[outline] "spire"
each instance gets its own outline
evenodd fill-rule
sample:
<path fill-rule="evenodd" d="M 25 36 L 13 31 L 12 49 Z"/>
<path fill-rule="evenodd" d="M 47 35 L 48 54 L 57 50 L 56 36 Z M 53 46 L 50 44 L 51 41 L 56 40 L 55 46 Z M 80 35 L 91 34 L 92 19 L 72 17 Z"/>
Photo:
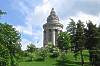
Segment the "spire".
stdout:
<path fill-rule="evenodd" d="M 50 14 L 51 15 L 56 15 L 55 10 L 54 12 L 54 8 L 52 8 Z"/>
<path fill-rule="evenodd" d="M 59 21 L 58 15 L 57 17 L 55 10 L 54 12 L 54 8 L 52 8 L 50 14 L 47 19 L 47 22 L 52 22 L 50 21 L 55 20 Z"/>

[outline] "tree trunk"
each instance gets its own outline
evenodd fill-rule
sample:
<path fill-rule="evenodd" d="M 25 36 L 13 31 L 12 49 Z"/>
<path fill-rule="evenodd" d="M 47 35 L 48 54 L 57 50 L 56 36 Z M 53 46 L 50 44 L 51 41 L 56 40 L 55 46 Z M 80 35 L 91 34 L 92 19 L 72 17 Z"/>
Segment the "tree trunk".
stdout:
<path fill-rule="evenodd" d="M 89 50 L 89 57 L 90 65 L 93 66 L 93 59 L 92 54 L 92 50 Z"/>
<path fill-rule="evenodd" d="M 82 50 L 80 50 L 81 60 L 81 62 L 82 66 L 84 66 L 84 61 L 83 57 Z"/>

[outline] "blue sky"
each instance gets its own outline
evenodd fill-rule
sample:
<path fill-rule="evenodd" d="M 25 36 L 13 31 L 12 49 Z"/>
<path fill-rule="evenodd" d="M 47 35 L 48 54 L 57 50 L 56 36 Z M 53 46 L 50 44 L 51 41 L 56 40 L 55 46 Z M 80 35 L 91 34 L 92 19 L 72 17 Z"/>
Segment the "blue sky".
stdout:
<path fill-rule="evenodd" d="M 42 27 L 45 22 L 46 24 L 46 19 L 49 14 L 51 10 L 51 8 L 55 8 L 55 10 L 60 19 L 60 24 L 61 22 L 64 26 L 64 30 L 63 28 L 64 31 L 67 25 L 70 21 L 69 18 L 73 18 L 76 21 L 80 19 L 81 20 L 84 22 L 86 22 L 86 20 L 90 20 L 93 21 L 94 24 L 100 24 L 100 0 L 0 0 L 0 9 L 7 12 L 7 15 L 3 16 L 1 20 L 0 21 L 1 22 L 6 22 L 10 24 L 14 25 L 15 28 L 20 32 L 22 37 L 21 36 L 22 42 L 21 40 L 22 45 L 22 49 L 25 50 L 27 45 L 30 43 L 32 43 L 36 45 L 38 47 L 42 47 L 43 43 L 43 29 Z"/>

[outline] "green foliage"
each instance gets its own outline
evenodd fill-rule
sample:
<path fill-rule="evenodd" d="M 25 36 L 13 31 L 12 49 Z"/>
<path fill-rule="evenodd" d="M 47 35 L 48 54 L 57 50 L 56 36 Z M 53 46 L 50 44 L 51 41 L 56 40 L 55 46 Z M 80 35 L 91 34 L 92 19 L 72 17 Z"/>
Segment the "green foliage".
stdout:
<path fill-rule="evenodd" d="M 5 14 L 7 13 L 5 11 L 4 13 L 1 9 L 0 12 L 0 17 Z"/>
<path fill-rule="evenodd" d="M 97 58 L 96 62 L 97 66 L 99 66 L 100 64 L 100 24 L 97 28 L 98 32 L 98 44 L 96 46 L 97 50 L 96 55 L 97 53 Z"/>
<path fill-rule="evenodd" d="M 71 40 L 71 49 L 72 51 L 76 51 L 78 49 L 75 48 L 76 44 L 75 42 L 76 40 L 75 41 L 76 29 L 76 24 L 74 20 L 73 19 L 69 19 L 72 21 L 70 22 L 69 23 L 66 29 L 69 34 L 70 32 Z"/>
<path fill-rule="evenodd" d="M 56 47 L 52 48 L 52 50 L 53 51 L 49 52 L 50 57 L 53 58 L 60 56 L 59 55 L 59 49 Z"/>
<path fill-rule="evenodd" d="M 52 43 L 48 43 L 48 46 L 45 48 L 47 52 L 47 55 L 52 58 L 55 58 L 59 56 L 59 52 L 60 52 L 59 48 L 54 46 L 53 45 Z"/>
<path fill-rule="evenodd" d="M 0 32 L 1 30 L 0 35 L 0 40 L 1 38 L 0 43 L 3 44 L 6 48 L 7 46 L 8 50 L 10 50 L 12 53 L 15 49 L 15 51 L 20 50 L 20 35 L 15 29 L 14 27 L 13 29 L 13 26 L 6 23 L 4 24 L 0 23 Z"/>
<path fill-rule="evenodd" d="M 71 38 L 70 33 L 66 32 L 61 32 L 58 36 L 58 40 L 57 38 L 58 43 L 57 47 L 62 50 L 65 51 L 63 50 L 68 50 L 71 46 Z"/>
<path fill-rule="evenodd" d="M 47 56 L 47 53 L 45 48 L 39 48 L 36 53 L 36 57 L 35 60 L 38 61 L 44 61 Z"/>
<path fill-rule="evenodd" d="M 20 44 L 20 34 L 15 30 L 17 29 L 13 28 L 13 26 L 6 23 L 2 24 L 1 22 L 0 24 L 0 45 L 2 48 L 0 48 L 1 51 L 0 51 L 2 54 L 0 54 L 2 58 L 8 57 L 9 55 L 9 59 L 6 63 L 5 66 L 7 66 L 7 63 L 10 62 L 10 66 L 13 66 L 11 65 L 16 66 L 13 64 L 17 63 L 13 60 L 16 59 L 17 54 L 16 56 L 17 53 L 18 55 L 21 49 Z M 3 50 L 1 49 L 3 48 Z M 4 51 L 5 50 L 7 51 Z M 2 53 L 2 52 L 3 52 L 4 53 Z M 6 56 L 6 54 L 7 54 L 7 55 Z M 2 57 L 2 55 L 3 55 L 3 56 Z"/>
<path fill-rule="evenodd" d="M 35 52 L 36 48 L 35 45 L 31 44 L 30 44 L 28 45 L 27 46 L 27 51 L 33 53 L 31 52 Z"/>
<path fill-rule="evenodd" d="M 81 61 L 80 61 L 80 55 L 78 56 L 78 59 L 76 60 L 74 59 L 73 54 L 74 54 L 73 52 L 70 51 L 67 52 L 67 55 L 66 52 L 64 53 L 62 52 L 60 53 L 60 57 L 57 57 L 57 58 L 46 58 L 45 61 L 38 61 L 38 62 L 37 61 L 32 61 L 32 62 L 20 62 L 19 66 L 64 66 L 65 65 L 65 66 L 81 66 L 80 62 L 81 63 Z M 85 50 L 83 51 L 84 59 L 86 63 L 84 64 L 84 66 L 90 66 L 88 62 L 90 61 L 88 59 L 89 57 L 88 57 L 88 50 Z M 61 57 L 61 54 L 63 55 L 63 57 Z M 62 60 L 62 58 L 65 60 Z M 62 60 L 62 61 L 61 60 Z M 65 62 L 66 61 L 66 62 Z M 63 62 L 63 63 L 62 63 Z"/>
<path fill-rule="evenodd" d="M 98 50 L 97 45 L 100 44 L 100 33 L 99 33 L 99 30 L 97 29 L 96 25 L 95 25 L 90 21 L 87 23 L 87 29 L 85 30 L 85 35 L 86 35 L 86 44 L 85 44 L 85 47 L 89 50 L 89 59 L 91 63 L 91 65 L 95 65 L 97 59 L 96 57 L 100 57 L 96 55 L 99 53 L 96 50 Z M 95 50 L 96 52 L 93 51 Z M 93 60 L 94 58 L 95 60 Z M 96 56 L 96 57 L 95 57 Z"/>
<path fill-rule="evenodd" d="M 23 51 L 22 51 L 20 55 L 23 57 L 27 57 L 28 56 L 28 52 L 25 50 Z"/>
<path fill-rule="evenodd" d="M 98 43 L 97 39 L 98 40 L 97 36 L 98 38 L 98 35 L 96 34 L 98 34 L 96 25 L 94 25 L 90 20 L 87 24 L 87 28 L 85 32 L 86 38 L 86 45 L 85 45 L 87 49 L 90 49 L 91 50 L 94 46 L 95 48 Z"/>
<path fill-rule="evenodd" d="M 74 35 L 75 33 L 76 35 L 76 24 L 74 20 L 73 19 L 69 19 L 72 21 L 70 22 L 69 22 L 68 26 L 66 27 L 67 33 L 68 31 L 71 35 L 73 39 Z"/>
<path fill-rule="evenodd" d="M 84 48 L 85 39 L 84 30 L 84 24 L 79 20 L 77 24 L 76 33 L 75 37 L 76 39 L 76 44 L 78 49 L 81 50 Z"/>
<path fill-rule="evenodd" d="M 74 56 L 76 59 L 79 51 L 80 51 L 81 58 L 82 64 L 82 66 L 83 66 L 84 61 L 82 52 L 84 48 L 85 41 L 84 28 L 84 24 L 80 21 L 82 20 L 78 20 L 77 24 L 76 25 L 73 19 L 71 19 L 71 21 L 67 28 L 67 30 L 70 34 L 71 32 L 71 45 L 72 49 L 74 52 Z"/>
<path fill-rule="evenodd" d="M 66 52 L 61 52 L 58 58 L 57 57 L 57 61 L 66 62 L 67 60 Z"/>
<path fill-rule="evenodd" d="M 8 49 L 4 47 L 4 46 L 0 44 L 0 66 L 4 66 L 5 65 L 9 66 L 10 62 L 10 60 L 9 62 L 10 57 Z"/>

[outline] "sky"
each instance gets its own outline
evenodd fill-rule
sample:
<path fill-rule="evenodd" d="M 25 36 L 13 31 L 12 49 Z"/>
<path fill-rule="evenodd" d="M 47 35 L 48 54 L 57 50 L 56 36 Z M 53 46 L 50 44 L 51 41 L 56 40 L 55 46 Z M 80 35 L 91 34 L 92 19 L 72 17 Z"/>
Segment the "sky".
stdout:
<path fill-rule="evenodd" d="M 60 20 L 60 24 L 61 22 L 64 26 L 64 27 L 63 31 L 67 30 L 65 29 L 68 24 L 70 21 L 69 17 L 70 18 L 71 18 L 75 20 L 77 23 L 77 20 L 80 20 L 84 22 L 84 23 L 89 20 L 90 20 L 95 24 L 99 25 L 100 23 L 100 0 L 0 0 L 0 9 L 7 12 L 7 14 L 1 17 L 0 22 L 4 23 L 7 22 L 9 24 L 13 25 L 16 29 L 17 30 L 21 33 L 21 41 L 22 49 L 25 50 L 28 44 L 32 43 L 33 44 L 37 47 L 42 47 L 43 45 L 43 24 L 45 24 L 47 18 L 50 13 L 51 9 L 54 8 Z"/>

